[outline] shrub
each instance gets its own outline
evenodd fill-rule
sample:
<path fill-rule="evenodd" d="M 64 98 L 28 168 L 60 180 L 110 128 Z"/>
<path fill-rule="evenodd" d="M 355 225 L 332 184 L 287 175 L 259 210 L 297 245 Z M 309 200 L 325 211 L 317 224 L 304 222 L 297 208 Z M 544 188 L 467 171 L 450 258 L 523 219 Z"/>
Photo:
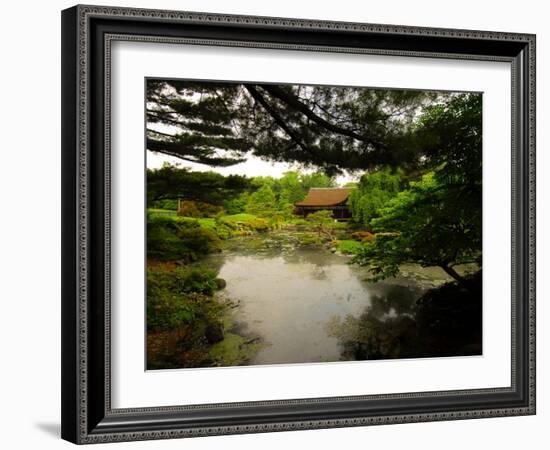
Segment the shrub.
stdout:
<path fill-rule="evenodd" d="M 178 215 L 183 216 L 197 218 L 214 217 L 218 214 L 223 213 L 223 208 L 209 203 L 194 201 L 184 200 L 179 203 Z"/>
<path fill-rule="evenodd" d="M 269 230 L 271 226 L 269 221 L 267 219 L 261 218 L 251 214 L 235 214 L 237 215 L 221 216 L 216 217 L 216 229 L 220 238 L 225 239 L 241 232 L 253 231 L 256 232 L 264 232 Z"/>
<path fill-rule="evenodd" d="M 192 220 L 178 220 L 176 218 L 148 215 L 147 230 L 147 256 L 152 259 L 161 261 L 182 260 L 187 262 L 195 261 L 201 256 L 219 250 L 220 246 L 220 241 L 216 234 L 213 230 L 200 226 L 199 222 Z"/>
<path fill-rule="evenodd" d="M 223 315 L 225 306 L 211 295 L 215 289 L 221 288 L 220 280 L 215 278 L 216 272 L 206 269 L 194 267 L 177 267 L 171 271 L 171 265 L 161 264 L 149 268 L 147 274 L 147 369 L 160 369 L 184 367 L 203 367 L 209 360 L 208 352 L 210 344 L 224 336 Z"/>
<path fill-rule="evenodd" d="M 354 240 L 359 241 L 365 243 L 372 242 L 370 241 L 374 240 L 375 236 L 374 234 L 368 231 L 359 231 L 355 232 L 351 235 Z"/>
<path fill-rule="evenodd" d="M 216 225 L 215 230 L 216 232 L 218 237 L 223 240 L 228 239 L 233 235 L 234 227 L 232 227 L 225 223 L 221 223 Z"/>
<path fill-rule="evenodd" d="M 317 245 L 321 243 L 320 239 L 318 235 L 319 234 L 311 233 L 301 233 L 297 235 L 299 242 L 300 245 L 304 246 Z"/>
<path fill-rule="evenodd" d="M 257 217 L 252 220 L 248 224 L 253 230 L 261 232 L 265 232 L 269 230 L 270 226 L 268 220 L 258 217 Z"/>
<path fill-rule="evenodd" d="M 174 199 L 164 199 L 160 200 L 157 200 L 152 203 L 152 207 L 156 209 L 160 209 L 176 211 L 177 209 L 178 201 Z"/>
<path fill-rule="evenodd" d="M 340 241 L 337 248 L 341 253 L 346 254 L 355 254 L 361 247 L 362 249 L 362 245 L 361 243 L 354 240 L 343 240 L 341 241 Z"/>
<path fill-rule="evenodd" d="M 180 216 L 190 217 L 197 218 L 203 217 L 202 213 L 197 206 L 195 202 L 191 201 L 181 201 L 179 205 L 178 214 Z"/>
<path fill-rule="evenodd" d="M 147 327 L 149 331 L 160 330 L 170 330 L 182 325 L 191 323 L 199 319 L 209 317 L 218 310 L 217 303 L 210 297 L 218 287 L 216 280 L 216 272 L 201 268 L 185 268 L 181 267 L 171 271 L 149 268 L 147 272 Z"/>

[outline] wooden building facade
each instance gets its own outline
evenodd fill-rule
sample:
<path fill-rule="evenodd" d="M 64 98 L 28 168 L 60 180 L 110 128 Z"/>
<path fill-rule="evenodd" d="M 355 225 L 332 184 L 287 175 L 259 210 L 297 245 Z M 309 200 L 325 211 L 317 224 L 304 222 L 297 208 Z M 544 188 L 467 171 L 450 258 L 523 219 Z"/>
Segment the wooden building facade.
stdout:
<path fill-rule="evenodd" d="M 334 219 L 343 221 L 351 219 L 351 213 L 348 207 L 347 202 L 353 188 L 311 188 L 303 201 L 295 203 L 295 213 L 305 217 L 309 214 L 321 210 L 331 210 L 333 214 Z"/>

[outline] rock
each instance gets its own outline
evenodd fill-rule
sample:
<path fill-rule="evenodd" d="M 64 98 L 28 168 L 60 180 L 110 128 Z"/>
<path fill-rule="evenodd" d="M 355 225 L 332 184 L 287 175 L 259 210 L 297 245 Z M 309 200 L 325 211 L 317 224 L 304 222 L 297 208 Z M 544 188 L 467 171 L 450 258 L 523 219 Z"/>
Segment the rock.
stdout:
<path fill-rule="evenodd" d="M 224 338 L 224 330 L 223 326 L 220 322 L 216 322 L 208 325 L 205 331 L 205 336 L 209 344 L 213 344 L 222 341 Z"/>
<path fill-rule="evenodd" d="M 225 288 L 227 284 L 225 279 L 221 278 L 216 278 L 215 277 L 214 282 L 219 290 Z"/>

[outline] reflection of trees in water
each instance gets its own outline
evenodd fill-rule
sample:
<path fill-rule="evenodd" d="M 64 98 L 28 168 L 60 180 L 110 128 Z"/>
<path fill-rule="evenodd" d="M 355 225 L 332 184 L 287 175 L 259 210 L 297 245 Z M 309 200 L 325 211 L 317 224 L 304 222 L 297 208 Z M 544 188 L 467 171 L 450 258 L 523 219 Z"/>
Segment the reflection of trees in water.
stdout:
<path fill-rule="evenodd" d="M 326 278 L 323 268 L 342 263 L 347 260 L 340 256 L 332 254 L 321 245 L 302 246 L 298 238 L 290 234 L 271 234 L 264 236 L 245 237 L 235 238 L 227 241 L 225 245 L 225 255 L 220 258 L 230 258 L 234 255 L 247 256 L 252 256 L 258 259 L 271 259 L 279 256 L 286 264 L 292 264 L 312 266 L 314 268 L 312 273 L 314 277 L 322 279 Z"/>
<path fill-rule="evenodd" d="M 322 249 L 306 250 L 302 250 L 301 249 L 285 254 L 281 255 L 287 264 L 299 264 L 314 265 L 318 267 L 324 267 L 333 265 L 335 263 L 334 259 L 329 258 L 333 255 L 326 251 Z"/>
<path fill-rule="evenodd" d="M 342 360 L 355 360 L 477 355 L 481 353 L 481 272 L 472 277 L 469 290 L 460 287 L 455 283 L 448 283 L 440 287 L 428 291 L 419 297 L 420 290 L 404 286 L 376 286 L 381 291 L 371 297 L 371 304 L 359 317 L 347 316 L 343 321 L 333 320 L 329 325 L 329 333 L 338 338 L 342 351 Z"/>
<path fill-rule="evenodd" d="M 423 289 L 416 285 L 397 285 L 386 282 L 380 282 L 369 286 L 369 291 L 372 293 L 370 311 L 370 315 L 381 319 L 388 315 L 410 315 L 414 306 L 414 302 L 422 294 Z"/>
<path fill-rule="evenodd" d="M 199 266 L 206 267 L 211 270 L 215 271 L 218 274 L 225 263 L 225 257 L 220 254 L 212 254 L 204 258 L 200 262 L 195 265 Z"/>

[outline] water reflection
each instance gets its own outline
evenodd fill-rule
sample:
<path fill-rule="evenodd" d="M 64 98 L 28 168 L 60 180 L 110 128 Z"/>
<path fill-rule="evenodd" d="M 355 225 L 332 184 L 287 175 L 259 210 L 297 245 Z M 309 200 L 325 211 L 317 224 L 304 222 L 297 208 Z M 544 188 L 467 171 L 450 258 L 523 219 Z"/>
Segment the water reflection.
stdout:
<path fill-rule="evenodd" d="M 460 302 L 442 302 L 438 295 L 436 300 L 427 298 L 429 285 L 424 272 L 422 281 L 413 277 L 393 279 L 373 284 L 364 282 L 365 269 L 348 265 L 349 259 L 314 246 L 298 246 L 287 239 L 269 241 L 253 238 L 230 241 L 225 252 L 208 258 L 208 264 L 219 270 L 219 276 L 228 282 L 223 294 L 240 303 L 235 310 L 235 324 L 233 332 L 261 337 L 264 345 L 249 364 L 270 364 L 316 362 L 468 354 L 479 354 L 481 347 L 481 312 L 467 307 L 471 302 L 464 302 L 459 294 Z M 472 317 L 479 317 L 479 336 L 470 330 L 464 331 L 464 322 L 472 323 Z M 458 318 L 459 325 L 453 322 Z M 448 291 L 446 297 L 452 297 Z"/>
<path fill-rule="evenodd" d="M 325 327 L 332 316 L 344 317 L 348 314 L 359 314 L 369 302 L 369 293 L 367 288 L 351 267 L 346 264 L 347 259 L 324 252 L 304 250 L 296 250 L 300 255 L 291 259 L 273 255 L 269 257 L 236 254 L 228 255 L 219 275 L 228 282 L 224 294 L 241 302 L 236 314 L 237 323 L 245 323 L 248 333 L 261 336 L 266 345 L 250 364 L 265 364 L 336 361 L 340 360 L 340 349 L 337 338 L 328 334 Z"/>
<path fill-rule="evenodd" d="M 394 286 L 386 290 L 385 294 L 371 295 L 371 303 L 359 316 L 347 315 L 344 319 L 333 317 L 328 332 L 339 339 L 343 359 L 354 360 L 478 355 L 482 354 L 481 272 L 472 281 L 469 290 L 450 283 L 423 293 L 411 287 Z"/>

